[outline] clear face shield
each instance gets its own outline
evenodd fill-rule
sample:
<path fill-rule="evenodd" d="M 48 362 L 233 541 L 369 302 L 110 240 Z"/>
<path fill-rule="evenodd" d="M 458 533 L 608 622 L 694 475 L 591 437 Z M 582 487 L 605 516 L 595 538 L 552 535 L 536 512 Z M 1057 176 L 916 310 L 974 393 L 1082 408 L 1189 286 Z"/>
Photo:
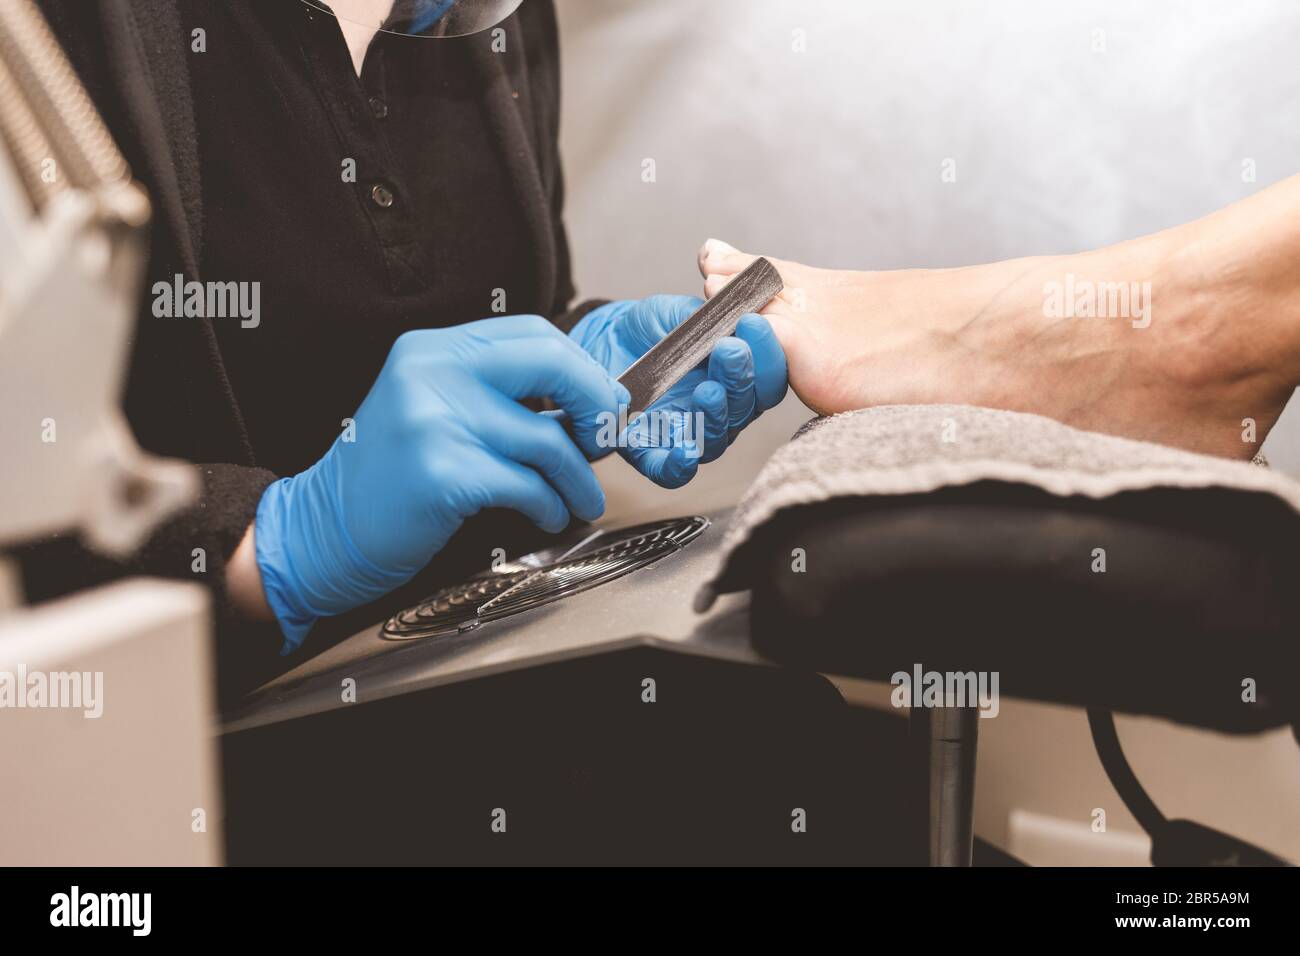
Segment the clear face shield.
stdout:
<path fill-rule="evenodd" d="M 309 5 L 347 21 L 381 31 L 421 37 L 459 37 L 477 33 L 495 26 L 512 14 L 523 0 L 331 0 L 300 0 Z"/>

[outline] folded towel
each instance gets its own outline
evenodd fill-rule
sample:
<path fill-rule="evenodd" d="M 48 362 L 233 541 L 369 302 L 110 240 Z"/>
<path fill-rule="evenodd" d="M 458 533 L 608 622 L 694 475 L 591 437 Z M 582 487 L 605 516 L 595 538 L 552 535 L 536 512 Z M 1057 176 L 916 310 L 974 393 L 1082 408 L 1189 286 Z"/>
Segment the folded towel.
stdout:
<path fill-rule="evenodd" d="M 1267 468 L 1261 457 L 1251 463 L 1204 455 L 1146 442 L 1078 430 L 1042 416 L 961 405 L 894 405 L 859 410 L 809 422 L 768 461 L 735 510 L 722 544 L 720 563 L 713 578 L 696 597 L 697 610 L 708 608 L 717 592 L 745 587 L 733 572 L 754 532 L 781 509 L 842 497 L 915 494 L 987 480 L 1033 486 L 1060 497 L 1079 495 L 1100 499 L 1124 492 L 1162 487 L 1191 489 L 1217 487 L 1273 495 L 1300 515 L 1300 484 Z"/>

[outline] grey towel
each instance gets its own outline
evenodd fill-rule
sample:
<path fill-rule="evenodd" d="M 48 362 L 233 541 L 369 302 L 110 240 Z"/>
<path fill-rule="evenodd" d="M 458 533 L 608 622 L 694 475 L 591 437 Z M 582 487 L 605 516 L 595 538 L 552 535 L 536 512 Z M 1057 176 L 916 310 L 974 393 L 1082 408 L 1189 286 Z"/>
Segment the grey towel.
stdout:
<path fill-rule="evenodd" d="M 714 577 L 697 597 L 697 608 L 706 608 L 724 585 L 734 557 L 756 530 L 781 509 L 847 496 L 916 494 L 986 480 L 1034 486 L 1054 495 L 1104 498 L 1121 492 L 1156 488 L 1228 488 L 1275 496 L 1300 514 L 1300 484 L 1255 463 L 1203 455 L 1146 442 L 1082 431 L 1036 415 L 959 405 L 895 406 L 880 406 L 811 421 L 769 460 L 737 507 L 727 531 Z"/>

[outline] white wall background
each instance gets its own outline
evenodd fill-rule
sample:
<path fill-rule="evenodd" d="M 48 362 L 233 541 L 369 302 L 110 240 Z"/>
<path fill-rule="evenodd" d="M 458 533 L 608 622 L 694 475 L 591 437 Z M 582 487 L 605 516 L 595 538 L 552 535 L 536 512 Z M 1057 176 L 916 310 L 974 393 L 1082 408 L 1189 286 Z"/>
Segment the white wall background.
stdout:
<path fill-rule="evenodd" d="M 581 294 L 610 297 L 699 291 L 694 250 L 714 235 L 752 251 L 829 266 L 875 268 L 948 266 L 1022 255 L 1067 252 L 1115 242 L 1197 217 L 1300 170 L 1300 69 L 1300 3 L 1283 0 L 1085 0 L 1078 2 L 935 0 L 558 0 L 564 61 L 563 145 L 570 192 L 568 219 Z M 985 733 L 980 812 L 981 831 L 1004 838 L 1011 804 L 1086 822 L 1088 809 L 1114 797 L 1098 775 L 1078 714 L 1069 714 L 1072 747 L 1058 747 L 1034 730 L 1033 709 L 1011 709 Z M 729 454 L 680 493 L 652 492 L 615 460 L 602 465 L 613 515 L 708 508 L 736 499 L 762 462 L 808 414 L 792 399 L 752 428 Z M 1274 812 L 1272 800 L 1297 784 L 1297 748 L 1270 741 L 1232 744 L 1215 765 L 1279 768 L 1252 782 L 1265 806 L 1237 796 L 1198 817 L 1300 854 L 1300 820 Z M 1300 475 L 1300 414 L 1293 407 L 1264 448 L 1277 466 Z M 1139 752 L 1170 752 L 1174 733 L 1156 722 L 1134 723 L 1128 732 Z M 1038 784 L 999 788 L 998 767 L 1023 777 L 1035 761 Z M 657 182 L 640 180 L 645 157 L 656 160 Z M 956 160 L 957 182 L 941 181 L 941 163 Z M 1243 182 L 1243 160 L 1254 160 L 1257 182 Z M 1073 795 L 1062 799 L 1051 780 L 1068 781 Z M 797 30 L 805 31 L 806 52 L 793 50 Z"/>

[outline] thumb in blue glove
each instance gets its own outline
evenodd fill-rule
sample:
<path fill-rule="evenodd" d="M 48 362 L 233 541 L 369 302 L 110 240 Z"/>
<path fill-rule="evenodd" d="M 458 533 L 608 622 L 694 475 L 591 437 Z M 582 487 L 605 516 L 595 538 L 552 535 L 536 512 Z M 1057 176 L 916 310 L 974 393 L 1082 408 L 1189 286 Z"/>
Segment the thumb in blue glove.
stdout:
<path fill-rule="evenodd" d="M 678 487 L 690 481 L 699 465 L 718 458 L 745 426 L 784 398 L 788 386 L 785 355 L 768 321 L 755 313 L 742 317 L 734 335 L 721 340 L 705 363 L 688 373 L 631 426 L 621 442 L 620 452 L 641 473 L 663 487 Z M 618 376 L 704 303 L 697 297 L 660 295 L 641 300 L 620 300 L 603 305 L 584 316 L 569 334 L 613 376 Z"/>

